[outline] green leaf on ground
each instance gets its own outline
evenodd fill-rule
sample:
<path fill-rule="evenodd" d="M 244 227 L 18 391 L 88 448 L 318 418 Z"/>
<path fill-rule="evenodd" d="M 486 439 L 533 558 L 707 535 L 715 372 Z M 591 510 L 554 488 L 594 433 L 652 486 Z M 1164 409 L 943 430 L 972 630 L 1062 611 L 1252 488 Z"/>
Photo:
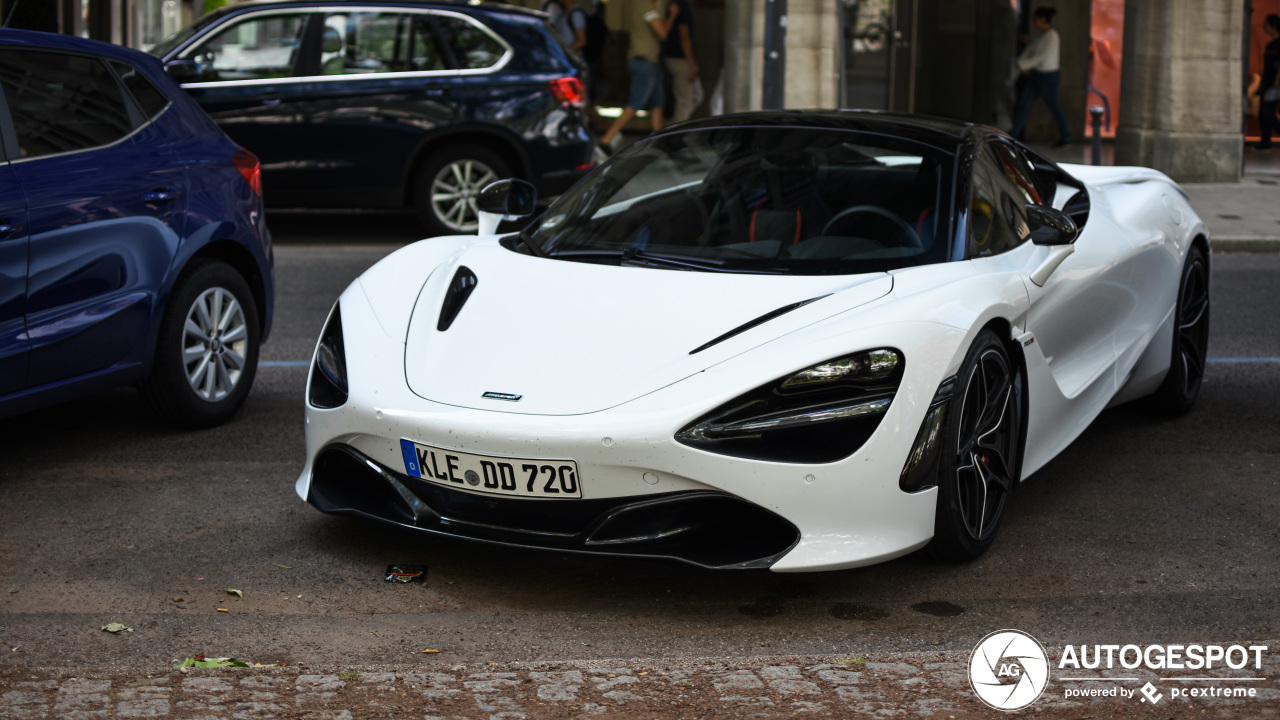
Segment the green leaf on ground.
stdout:
<path fill-rule="evenodd" d="M 133 629 L 120 623 L 110 623 L 101 627 L 102 630 L 115 634 L 123 631 L 128 632 L 133 632 Z"/>
<path fill-rule="evenodd" d="M 234 595 L 238 597 L 243 599 L 243 594 L 242 590 L 236 589 L 231 589 L 229 588 L 224 591 L 229 595 Z"/>
<path fill-rule="evenodd" d="M 176 666 L 179 668 L 188 668 L 192 667 L 203 668 L 248 667 L 251 666 L 246 663 L 237 661 L 232 658 L 206 658 L 202 655 L 194 657 L 189 657 Z"/>

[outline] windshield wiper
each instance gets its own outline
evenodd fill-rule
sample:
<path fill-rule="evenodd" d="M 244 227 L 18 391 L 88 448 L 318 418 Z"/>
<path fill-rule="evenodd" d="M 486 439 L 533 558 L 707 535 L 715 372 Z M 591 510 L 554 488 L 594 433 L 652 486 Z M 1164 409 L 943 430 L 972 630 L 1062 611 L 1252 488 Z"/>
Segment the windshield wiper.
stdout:
<path fill-rule="evenodd" d="M 529 249 L 530 253 L 537 257 L 546 258 L 551 256 L 540 247 L 536 245 L 526 232 L 527 228 L 519 231 L 514 237 L 515 243 L 522 244 Z"/>
<path fill-rule="evenodd" d="M 567 250 L 552 252 L 548 256 L 569 259 L 588 259 L 592 258 L 611 259 L 618 259 L 620 265 L 665 267 L 678 269 L 745 274 L 783 274 L 780 270 L 761 270 L 726 267 L 726 260 L 719 258 L 701 258 L 661 253 L 653 253 L 630 248 L 623 250 Z"/>

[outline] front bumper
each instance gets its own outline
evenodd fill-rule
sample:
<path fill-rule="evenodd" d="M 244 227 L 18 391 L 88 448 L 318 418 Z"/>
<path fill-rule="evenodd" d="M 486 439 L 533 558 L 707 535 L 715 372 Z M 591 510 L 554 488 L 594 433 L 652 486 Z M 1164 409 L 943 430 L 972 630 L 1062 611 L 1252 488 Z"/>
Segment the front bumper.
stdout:
<path fill-rule="evenodd" d="M 673 437 L 681 427 L 769 378 L 759 376 L 763 368 L 798 368 L 851 351 L 849 329 L 833 322 L 829 334 L 810 333 L 804 342 L 771 343 L 614 408 L 582 415 L 534 415 L 465 408 L 426 400 L 413 393 L 404 380 L 406 311 L 396 315 L 396 305 L 376 316 L 359 280 L 340 299 L 343 328 L 348 328 L 347 357 L 350 397 L 339 409 L 306 409 L 307 462 L 295 486 L 299 496 L 325 511 L 370 516 L 428 532 L 555 550 L 672 558 L 709 567 L 769 567 L 773 572 L 835 570 L 879 563 L 923 547 L 932 538 L 937 488 L 907 494 L 899 488 L 899 476 L 940 382 L 954 372 L 966 340 L 964 331 L 934 323 L 891 323 L 858 330 L 858 347 L 899 347 L 906 359 L 906 372 L 893 402 L 870 439 L 855 454 L 837 462 L 814 464 L 786 463 L 727 457 L 682 445 Z M 443 495 L 408 478 L 403 469 L 402 439 L 472 454 L 516 458 L 564 458 L 576 461 L 584 495 L 578 500 L 516 500 L 463 491 Z M 634 540 L 603 548 L 595 531 L 611 513 L 645 517 L 637 508 L 649 501 L 669 502 L 675 517 L 697 507 L 704 516 L 669 542 L 657 543 L 642 532 Z M 343 482 L 366 488 L 381 499 L 371 506 L 357 503 L 358 488 L 341 489 Z M 394 479 L 426 507 L 417 514 L 388 478 Z M 744 548 L 726 555 L 716 534 Z M 757 526 L 770 528 L 765 542 L 751 536 Z M 346 464 L 347 470 L 328 470 L 330 459 Z M 538 525 L 554 516 L 564 524 Z M 791 527 L 788 538 L 775 527 Z"/>
<path fill-rule="evenodd" d="M 684 491 L 626 498 L 606 498 L 568 502 L 480 495 L 432 484 L 385 467 L 347 445 L 336 444 L 324 448 L 315 460 L 307 501 L 326 513 L 366 517 L 429 533 L 502 544 L 567 552 L 674 560 L 712 569 L 768 568 L 800 540 L 798 529 L 777 515 L 723 492 Z"/>

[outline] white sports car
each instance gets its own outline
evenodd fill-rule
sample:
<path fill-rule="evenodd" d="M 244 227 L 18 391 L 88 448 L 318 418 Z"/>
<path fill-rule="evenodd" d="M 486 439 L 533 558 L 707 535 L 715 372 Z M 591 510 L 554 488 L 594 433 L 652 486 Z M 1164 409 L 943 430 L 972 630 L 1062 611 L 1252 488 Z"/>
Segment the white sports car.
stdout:
<path fill-rule="evenodd" d="M 990 128 L 915 116 L 848 112 L 771 112 L 687 122 L 637 143 L 598 168 L 519 234 L 495 234 L 500 218 L 531 214 L 533 189 L 515 180 L 496 183 L 479 196 L 480 236 L 434 238 L 400 249 L 370 269 L 343 292 L 319 338 L 306 394 L 307 462 L 295 488 L 321 511 L 373 518 L 429 533 L 559 551 L 674 559 L 706 567 L 814 571 L 874 564 L 922 548 L 940 560 L 974 559 L 994 541 L 1013 487 L 1061 452 L 1107 406 L 1146 396 L 1174 413 L 1189 411 L 1201 384 L 1209 329 L 1209 234 L 1175 183 L 1157 171 L 1128 167 L 1058 166 Z"/>

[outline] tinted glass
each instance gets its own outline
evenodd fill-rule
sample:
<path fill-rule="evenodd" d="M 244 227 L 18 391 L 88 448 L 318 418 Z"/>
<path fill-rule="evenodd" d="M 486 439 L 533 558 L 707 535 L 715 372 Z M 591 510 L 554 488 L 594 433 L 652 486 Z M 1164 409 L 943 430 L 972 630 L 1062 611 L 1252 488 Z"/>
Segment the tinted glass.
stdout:
<path fill-rule="evenodd" d="M 148 118 L 152 118 L 159 114 L 169 103 L 168 98 L 138 70 L 130 64 L 119 61 L 111 61 L 111 65 L 137 102 L 144 115 Z"/>
<path fill-rule="evenodd" d="M 538 227 L 531 230 L 531 240 L 552 256 L 592 262 L 668 266 L 674 258 L 703 270 L 738 272 L 771 272 L 815 275 L 871 272 L 943 261 L 947 255 L 942 186 L 948 159 L 933 151 L 894 139 L 840 131 L 793 128 L 742 128 L 695 131 L 657 137 L 637 143 L 611 160 L 593 176 L 594 182 L 582 184 L 553 204 Z"/>
<path fill-rule="evenodd" d="M 438 49 L 425 15 L 413 14 L 343 12 L 326 15 L 322 42 L 321 75 L 342 75 L 414 71 L 445 70 L 447 66 Z"/>
<path fill-rule="evenodd" d="M 127 107 L 118 83 L 101 61 L 93 57 L 25 50 L 2 50 L 0 54 L 0 78 L 10 109 L 22 157 L 32 157 L 78 150 L 109 144 L 127 135 L 133 129 Z"/>
<path fill-rule="evenodd" d="M 1004 143 L 986 143 L 980 149 L 975 159 L 973 174 L 973 192 L 970 203 L 969 224 L 969 257 L 981 257 L 1002 253 L 1019 245 L 1029 237 L 1030 230 L 1025 218 L 1025 206 L 1030 203 L 1040 204 L 1040 197 L 1035 185 L 1027 175 L 1024 162 Z"/>
<path fill-rule="evenodd" d="M 436 20 L 443 40 L 448 46 L 459 69 L 482 69 L 494 66 L 505 53 L 505 47 L 473 22 L 452 16 L 439 16 Z"/>
<path fill-rule="evenodd" d="M 183 52 L 181 58 L 195 60 L 201 71 L 200 82 L 281 78 L 291 74 L 307 16 L 303 13 L 260 15 L 242 20 L 212 34 L 210 38 Z"/>

